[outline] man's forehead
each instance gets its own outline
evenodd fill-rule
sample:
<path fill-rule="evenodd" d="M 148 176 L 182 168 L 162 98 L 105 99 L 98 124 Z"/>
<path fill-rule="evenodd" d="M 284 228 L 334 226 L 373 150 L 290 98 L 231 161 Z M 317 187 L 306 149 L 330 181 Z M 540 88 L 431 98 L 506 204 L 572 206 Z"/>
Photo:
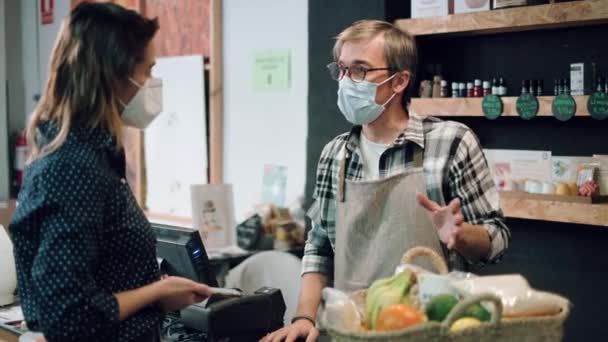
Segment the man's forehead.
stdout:
<path fill-rule="evenodd" d="M 358 63 L 371 65 L 384 62 L 384 40 L 382 36 L 377 36 L 371 39 L 347 41 L 343 44 L 339 58 L 339 62 L 350 64 Z"/>

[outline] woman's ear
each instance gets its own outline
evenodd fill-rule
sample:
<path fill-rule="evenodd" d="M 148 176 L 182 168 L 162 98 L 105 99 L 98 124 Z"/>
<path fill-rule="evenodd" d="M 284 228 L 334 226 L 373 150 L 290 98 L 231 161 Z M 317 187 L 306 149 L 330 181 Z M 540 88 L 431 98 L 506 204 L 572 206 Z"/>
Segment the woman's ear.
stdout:
<path fill-rule="evenodd" d="M 396 75 L 393 80 L 392 84 L 393 86 L 393 90 L 395 93 L 399 93 L 404 91 L 408 88 L 410 81 L 411 77 L 409 72 L 407 71 L 401 71 L 396 74 Z"/>

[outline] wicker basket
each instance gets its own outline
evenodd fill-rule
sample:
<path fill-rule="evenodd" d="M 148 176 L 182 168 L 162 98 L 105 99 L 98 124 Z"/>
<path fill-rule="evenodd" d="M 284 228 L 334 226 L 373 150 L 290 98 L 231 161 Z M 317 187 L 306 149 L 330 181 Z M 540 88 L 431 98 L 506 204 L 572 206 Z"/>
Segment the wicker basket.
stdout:
<path fill-rule="evenodd" d="M 563 336 L 563 325 L 569 314 L 569 306 L 564 306 L 559 314 L 551 316 L 501 319 L 503 309 L 501 299 L 492 294 L 481 294 L 466 298 L 458 303 L 443 322 L 428 322 L 405 330 L 388 332 L 367 331 L 363 332 L 344 331 L 323 325 L 333 340 L 337 342 L 366 341 L 398 342 L 405 341 L 411 342 L 434 341 L 467 342 L 501 342 L 505 341 L 528 342 L 548 342 L 561 341 Z M 449 328 L 456 320 L 462 317 L 467 308 L 481 302 L 491 302 L 494 308 L 491 320 L 483 323 L 478 327 L 466 329 L 458 332 L 450 332 Z M 443 258 L 430 249 L 422 247 L 415 247 L 404 254 L 402 261 L 409 264 L 415 257 L 427 257 L 440 275 L 447 273 L 447 267 Z M 360 300 L 366 295 L 360 292 L 353 295 Z"/>

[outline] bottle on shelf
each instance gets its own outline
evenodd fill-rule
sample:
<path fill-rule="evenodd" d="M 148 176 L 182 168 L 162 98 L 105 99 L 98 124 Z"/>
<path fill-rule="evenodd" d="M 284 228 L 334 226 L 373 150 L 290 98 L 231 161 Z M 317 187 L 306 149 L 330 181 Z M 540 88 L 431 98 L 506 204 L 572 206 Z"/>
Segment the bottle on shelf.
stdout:
<path fill-rule="evenodd" d="M 568 95 L 570 95 L 570 80 L 568 78 L 563 80 L 563 94 Z"/>
<path fill-rule="evenodd" d="M 543 92 L 544 85 L 544 81 L 541 79 L 537 81 L 536 94 L 536 96 L 543 96 L 544 90 Z"/>
<path fill-rule="evenodd" d="M 459 96 L 459 84 L 456 82 L 452 82 L 451 87 L 452 94 L 452 98 L 458 98 Z"/>
<path fill-rule="evenodd" d="M 505 81 L 503 77 L 500 77 L 499 80 L 499 95 L 502 96 L 506 96 L 507 94 L 507 89 Z"/>
<path fill-rule="evenodd" d="M 463 98 L 466 97 L 466 86 L 464 82 L 460 82 L 462 83 L 459 83 L 459 97 Z"/>
<path fill-rule="evenodd" d="M 529 81 L 527 80 L 523 80 L 522 82 L 521 91 L 521 95 L 528 93 L 529 93 Z"/>
<path fill-rule="evenodd" d="M 538 96 L 537 92 L 536 94 L 537 86 L 537 80 L 531 80 L 530 82 L 529 89 L 529 93 L 533 96 Z"/>
<path fill-rule="evenodd" d="M 480 79 L 475 79 L 474 81 L 473 96 L 476 97 L 482 97 L 482 92 L 483 94 L 482 87 L 482 83 Z"/>
<path fill-rule="evenodd" d="M 445 80 L 441 80 L 440 86 L 441 84 L 440 96 L 443 98 L 445 98 L 449 96 L 448 91 L 447 81 Z"/>
<path fill-rule="evenodd" d="M 485 97 L 491 94 L 490 83 L 489 81 L 483 81 L 483 83 L 482 96 Z"/>
<path fill-rule="evenodd" d="M 466 89 L 467 89 L 466 96 L 467 97 L 474 97 L 474 86 L 472 82 L 467 82 Z"/>
<path fill-rule="evenodd" d="M 561 94 L 562 90 L 561 86 L 561 82 L 557 79 L 554 79 L 554 96 L 562 95 Z"/>
<path fill-rule="evenodd" d="M 599 76 L 596 81 L 596 85 L 595 90 L 597 92 L 604 92 L 604 81 L 602 76 Z"/>
<path fill-rule="evenodd" d="M 432 97 L 435 98 L 443 97 L 441 95 L 441 80 L 442 82 L 441 76 L 436 75 L 436 76 L 433 77 L 432 94 Z"/>
<path fill-rule="evenodd" d="M 499 89 L 498 80 L 495 78 L 492 79 L 492 83 L 491 94 L 494 95 L 499 95 Z"/>

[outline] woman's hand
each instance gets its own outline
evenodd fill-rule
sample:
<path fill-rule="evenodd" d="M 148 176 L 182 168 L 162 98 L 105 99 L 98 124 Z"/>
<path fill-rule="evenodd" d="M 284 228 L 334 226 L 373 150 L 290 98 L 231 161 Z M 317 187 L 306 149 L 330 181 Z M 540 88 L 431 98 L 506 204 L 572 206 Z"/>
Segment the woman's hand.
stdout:
<path fill-rule="evenodd" d="M 198 303 L 209 297 L 212 293 L 210 288 L 206 285 L 189 280 L 185 278 L 171 276 L 160 280 L 157 284 L 160 294 L 160 298 L 158 301 L 159 306 L 166 311 L 176 311 L 184 308 L 190 305 Z"/>

